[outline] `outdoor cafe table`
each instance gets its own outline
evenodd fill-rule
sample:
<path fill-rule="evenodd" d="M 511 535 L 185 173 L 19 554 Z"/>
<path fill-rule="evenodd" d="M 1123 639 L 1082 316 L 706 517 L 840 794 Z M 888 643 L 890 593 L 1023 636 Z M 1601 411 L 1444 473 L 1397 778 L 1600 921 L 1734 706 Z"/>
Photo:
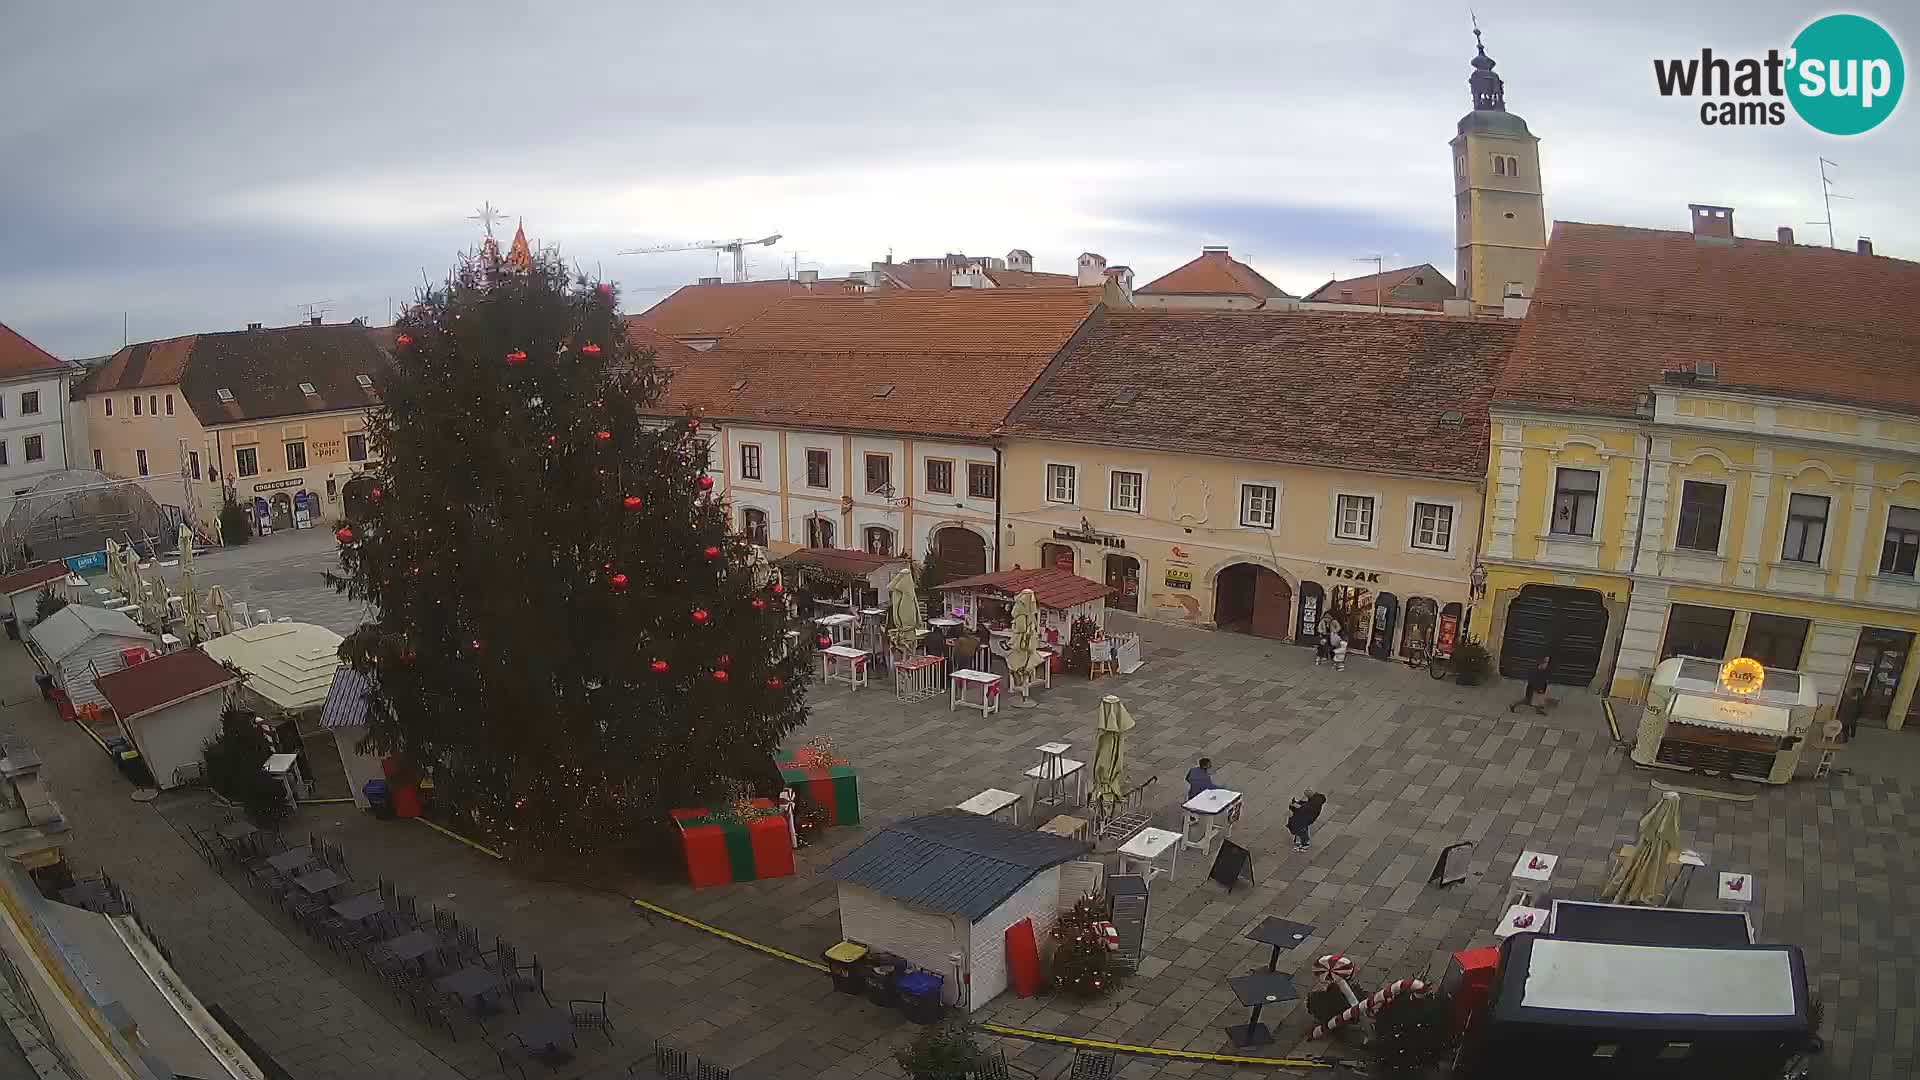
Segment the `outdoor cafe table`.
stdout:
<path fill-rule="evenodd" d="M 1268 1025 L 1260 1022 L 1260 1013 L 1265 1006 L 1293 1000 L 1298 996 L 1290 975 L 1274 971 L 1255 971 L 1227 980 L 1240 1003 L 1252 1010 L 1247 1022 L 1242 1025 L 1229 1025 L 1225 1029 L 1234 1046 L 1242 1048 L 1273 1042 L 1273 1037 Z"/>
<path fill-rule="evenodd" d="M 332 905 L 332 910 L 343 919 L 358 922 L 380 913 L 385 910 L 385 902 L 378 892 L 367 892 Z"/>
<path fill-rule="evenodd" d="M 392 955 L 401 960 L 416 960 L 439 947 L 438 940 L 426 931 L 415 931 L 390 939 L 386 944 Z"/>
<path fill-rule="evenodd" d="M 571 1056 L 563 1043 L 574 1043 L 574 1032 L 570 1013 L 557 1009 L 553 1009 L 526 1015 L 509 1033 L 533 1055 L 550 1057 L 557 1061 L 563 1061 Z"/>
<path fill-rule="evenodd" d="M 469 966 L 435 980 L 435 986 L 443 992 L 457 995 L 464 999 L 473 999 L 478 1003 L 488 994 L 506 990 L 505 979 L 498 973 L 476 966 Z"/>
<path fill-rule="evenodd" d="M 302 846 L 293 848 L 270 857 L 266 861 L 269 866 L 282 873 L 290 873 L 307 865 L 313 858 L 308 847 Z"/>
<path fill-rule="evenodd" d="M 216 831 L 218 836 L 229 842 L 240 842 L 254 835 L 258 830 L 256 826 L 244 820 L 234 820 L 221 825 Z"/>
<path fill-rule="evenodd" d="M 314 872 L 294 878 L 294 883 L 307 893 L 317 895 L 345 883 L 345 879 L 329 867 L 314 871 Z"/>
<path fill-rule="evenodd" d="M 1219 788 L 1212 788 L 1192 797 L 1183 804 L 1182 848 L 1208 851 L 1215 836 L 1230 836 L 1232 824 L 1242 799 L 1242 792 Z M 1194 838 L 1195 825 L 1205 825 L 1198 838 Z M 1224 828 L 1218 823 L 1224 818 Z"/>

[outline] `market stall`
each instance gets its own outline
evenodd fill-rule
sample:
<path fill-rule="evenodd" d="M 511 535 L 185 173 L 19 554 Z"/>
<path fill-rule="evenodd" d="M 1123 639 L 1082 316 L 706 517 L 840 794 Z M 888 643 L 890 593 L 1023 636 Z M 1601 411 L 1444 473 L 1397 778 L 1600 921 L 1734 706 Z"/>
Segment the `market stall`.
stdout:
<path fill-rule="evenodd" d="M 227 689 L 241 682 L 238 676 L 197 649 L 187 648 L 99 676 L 96 687 L 112 707 L 123 732 L 146 761 L 157 788 L 168 789 L 186 782 L 198 772 L 206 744 L 220 734 Z"/>
<path fill-rule="evenodd" d="M 324 627 L 295 621 L 257 624 L 214 639 L 201 646 L 211 658 L 238 666 L 247 678 L 242 691 L 243 703 L 253 707 L 270 725 L 279 748 L 300 754 L 300 771 L 306 780 L 315 780 L 314 766 L 320 765 L 331 775 L 331 763 L 310 762 L 305 755 L 304 737 L 320 732 L 319 717 L 340 664 L 337 653 L 343 637 Z"/>
<path fill-rule="evenodd" d="M 1054 567 L 1018 569 L 963 578 L 938 587 L 946 613 L 976 632 L 1009 629 L 1015 600 L 1022 590 L 1032 589 L 1038 609 L 1040 634 L 1043 644 L 1063 645 L 1071 640 L 1073 622 L 1082 617 L 1092 620 L 1096 627 L 1104 626 L 1106 598 L 1116 592 L 1111 587 Z"/>
<path fill-rule="evenodd" d="M 911 568 L 911 560 L 901 556 L 877 555 L 861 551 L 831 548 L 803 548 L 775 560 L 774 566 L 780 569 L 787 586 L 809 592 L 818 604 L 827 605 L 842 611 L 856 612 L 864 608 L 884 607 L 888 585 L 894 573 L 903 568 Z"/>
<path fill-rule="evenodd" d="M 1778 784 L 1791 780 L 1815 725 L 1818 697 L 1812 678 L 1802 673 L 1765 668 L 1747 657 L 1721 662 L 1689 657 L 1672 657 L 1655 669 L 1631 757 L 1638 764 L 1743 777 Z"/>
<path fill-rule="evenodd" d="M 71 604 L 34 626 L 28 633 L 29 651 L 44 672 L 51 676 L 51 688 L 62 692 L 68 710 L 79 710 L 88 705 L 105 706 L 106 701 L 95 685 L 100 674 L 118 670 L 160 651 L 160 640 L 124 614 L 84 604 Z"/>

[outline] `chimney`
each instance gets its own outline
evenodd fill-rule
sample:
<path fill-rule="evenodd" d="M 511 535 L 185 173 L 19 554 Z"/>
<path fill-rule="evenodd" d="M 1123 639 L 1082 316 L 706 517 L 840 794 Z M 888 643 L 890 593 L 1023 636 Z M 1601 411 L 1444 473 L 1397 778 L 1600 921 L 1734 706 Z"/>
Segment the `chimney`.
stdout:
<path fill-rule="evenodd" d="M 1130 302 L 1132 297 L 1134 281 L 1134 274 L 1130 267 L 1123 265 L 1117 265 L 1109 268 L 1105 271 L 1105 278 Z"/>
<path fill-rule="evenodd" d="M 799 283 L 810 286 L 816 284 L 818 280 L 818 270 L 801 270 L 797 272 L 796 276 Z"/>
<path fill-rule="evenodd" d="M 1692 220 L 1692 233 L 1697 239 L 1731 241 L 1735 236 L 1733 222 L 1733 208 L 1729 207 L 1703 204 L 1689 204 Z"/>
<path fill-rule="evenodd" d="M 1203 246 L 1202 251 L 1202 256 L 1216 254 L 1226 257 L 1230 257 L 1228 246 Z"/>
<path fill-rule="evenodd" d="M 1857 252 L 1861 255 L 1870 256 L 1874 254 L 1873 244 L 1870 238 L 1862 236 L 1858 238 L 1857 245 Z"/>
<path fill-rule="evenodd" d="M 1795 243 L 1793 229 L 1787 226 L 1780 226 L 1777 231 L 1777 237 L 1778 243 L 1784 246 L 1791 246 Z"/>
<path fill-rule="evenodd" d="M 309 320 L 309 325 L 316 326 L 322 325 L 322 317 L 318 315 L 312 315 Z"/>
<path fill-rule="evenodd" d="M 971 289 L 987 288 L 991 285 L 979 263 L 969 263 L 952 269 L 950 281 L 951 287 L 957 289 Z"/>
<path fill-rule="evenodd" d="M 258 331 L 263 328 L 263 324 L 259 322 L 250 322 L 247 326 L 248 331 Z"/>
<path fill-rule="evenodd" d="M 1013 249 L 1006 254 L 1005 261 L 1005 268 L 1011 271 L 1032 272 L 1033 268 L 1033 255 L 1024 249 Z"/>
<path fill-rule="evenodd" d="M 702 285 L 716 285 L 721 283 L 721 278 L 717 276 L 710 276 L 708 277 L 701 277 L 697 280 L 697 284 Z"/>
<path fill-rule="evenodd" d="M 1106 260 L 1100 254 L 1090 253 L 1081 253 L 1078 260 L 1077 286 L 1093 286 L 1103 284 L 1105 279 Z"/>

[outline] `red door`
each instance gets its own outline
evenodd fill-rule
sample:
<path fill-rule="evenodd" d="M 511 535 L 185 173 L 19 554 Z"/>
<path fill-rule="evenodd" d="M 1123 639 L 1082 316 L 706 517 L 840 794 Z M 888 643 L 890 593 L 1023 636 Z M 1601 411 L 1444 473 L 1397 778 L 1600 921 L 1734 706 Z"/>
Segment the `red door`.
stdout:
<path fill-rule="evenodd" d="M 1262 567 L 1256 577 L 1254 605 L 1251 628 L 1253 635 L 1281 640 L 1288 640 L 1292 617 L 1292 599 L 1290 586 L 1282 576 Z"/>

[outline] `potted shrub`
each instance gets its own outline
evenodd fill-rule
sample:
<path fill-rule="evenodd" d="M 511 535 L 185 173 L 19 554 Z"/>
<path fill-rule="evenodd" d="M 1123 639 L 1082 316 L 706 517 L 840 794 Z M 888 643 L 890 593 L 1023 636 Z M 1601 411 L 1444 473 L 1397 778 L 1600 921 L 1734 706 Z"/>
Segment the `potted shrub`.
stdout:
<path fill-rule="evenodd" d="M 988 1052 L 977 1042 L 975 1025 L 963 1018 L 956 1017 L 923 1029 L 908 1047 L 896 1051 L 895 1059 L 913 1080 L 966 1080 L 984 1074 L 989 1061 Z"/>
<path fill-rule="evenodd" d="M 66 597 L 55 592 L 52 587 L 48 586 L 39 592 L 36 602 L 35 623 L 43 621 L 51 615 L 68 606 L 70 602 Z"/>
<path fill-rule="evenodd" d="M 251 516 L 247 510 L 238 504 L 230 491 L 222 506 L 219 517 L 220 531 L 223 543 L 229 545 L 246 544 L 252 537 L 252 525 Z"/>
<path fill-rule="evenodd" d="M 1458 685 L 1478 685 L 1484 681 L 1491 667 L 1491 657 L 1483 645 L 1475 639 L 1465 637 L 1456 647 L 1452 658 Z"/>

